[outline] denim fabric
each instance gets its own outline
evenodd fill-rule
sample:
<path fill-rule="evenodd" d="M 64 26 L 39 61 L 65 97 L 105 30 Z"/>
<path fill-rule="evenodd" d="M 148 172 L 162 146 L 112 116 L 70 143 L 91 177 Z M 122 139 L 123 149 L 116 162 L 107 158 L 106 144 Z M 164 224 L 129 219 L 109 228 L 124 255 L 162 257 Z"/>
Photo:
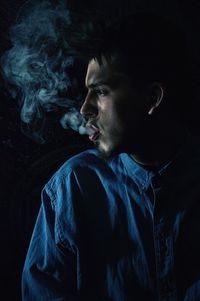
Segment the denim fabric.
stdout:
<path fill-rule="evenodd" d="M 22 293 L 24 301 L 60 301 L 83 300 L 104 301 L 108 300 L 117 301 L 193 301 L 200 300 L 200 145 L 199 138 L 189 136 L 185 143 L 168 164 L 155 171 L 145 169 L 134 161 L 128 154 L 124 153 L 105 161 L 99 158 L 95 150 L 89 150 L 75 156 L 66 162 L 55 174 L 45 186 L 42 193 L 42 203 L 30 244 L 25 263 L 22 279 Z"/>

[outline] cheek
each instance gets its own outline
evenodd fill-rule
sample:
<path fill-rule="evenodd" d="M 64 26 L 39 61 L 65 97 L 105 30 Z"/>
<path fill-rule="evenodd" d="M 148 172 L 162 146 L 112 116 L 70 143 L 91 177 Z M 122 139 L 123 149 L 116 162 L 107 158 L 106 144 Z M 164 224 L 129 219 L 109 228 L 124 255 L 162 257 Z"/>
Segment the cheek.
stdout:
<path fill-rule="evenodd" d="M 121 115 L 120 111 L 118 107 L 112 104 L 108 104 L 103 108 L 102 109 L 102 120 L 106 126 L 109 126 L 109 128 L 116 129 L 120 129 L 123 125 L 123 119 Z"/>
<path fill-rule="evenodd" d="M 124 101 L 124 103 L 119 103 L 119 104 L 116 108 L 116 113 L 118 116 L 120 120 L 123 127 L 127 130 L 132 129 L 132 130 L 136 129 L 142 125 L 145 120 L 145 118 L 146 114 L 145 114 L 144 110 L 135 103 L 134 104 L 134 99 L 130 99 L 132 98 L 129 99 Z"/>
<path fill-rule="evenodd" d="M 109 128 L 109 132 L 112 132 L 116 134 L 123 134 L 125 130 L 126 131 L 127 131 L 131 128 L 135 127 L 138 123 L 139 117 L 139 113 L 133 105 L 133 98 L 131 97 L 124 98 L 120 97 L 115 97 L 117 98 L 109 98 L 104 101 L 99 108 L 100 112 L 100 119 L 102 127 L 106 129 L 107 131 Z"/>
<path fill-rule="evenodd" d="M 133 118 L 133 113 L 131 108 L 131 110 L 120 104 L 120 105 L 113 108 L 112 114 L 110 114 L 110 120 L 112 120 L 114 125 L 121 131 L 125 130 L 129 127 L 132 122 Z"/>

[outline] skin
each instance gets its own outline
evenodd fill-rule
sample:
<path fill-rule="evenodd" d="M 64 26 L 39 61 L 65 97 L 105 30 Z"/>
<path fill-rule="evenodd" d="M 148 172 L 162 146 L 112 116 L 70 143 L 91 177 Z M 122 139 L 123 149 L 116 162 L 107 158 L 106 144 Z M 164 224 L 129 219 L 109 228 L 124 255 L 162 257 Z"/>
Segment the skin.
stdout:
<path fill-rule="evenodd" d="M 140 88 L 136 88 L 129 77 L 122 73 L 118 72 L 117 68 L 109 63 L 104 58 L 101 65 L 94 59 L 89 62 L 85 82 L 86 87 L 88 91 L 80 112 L 87 119 L 88 123 L 93 125 L 100 130 L 100 134 L 94 144 L 104 159 L 121 152 L 126 152 L 130 154 L 135 161 L 149 168 L 156 168 L 171 158 L 183 141 L 186 134 L 186 131 L 180 122 L 175 120 L 173 114 L 167 113 L 161 107 L 164 97 L 164 87 L 159 83 L 153 83 L 147 87 Z"/>

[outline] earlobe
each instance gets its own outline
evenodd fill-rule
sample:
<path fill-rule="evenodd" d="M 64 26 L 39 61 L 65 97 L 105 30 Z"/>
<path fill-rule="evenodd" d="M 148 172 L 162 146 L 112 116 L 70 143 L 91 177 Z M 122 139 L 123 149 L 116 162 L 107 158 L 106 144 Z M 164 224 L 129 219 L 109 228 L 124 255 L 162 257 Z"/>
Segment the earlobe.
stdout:
<path fill-rule="evenodd" d="M 148 115 L 152 115 L 154 113 L 161 103 L 163 99 L 164 94 L 164 90 L 162 84 L 156 82 L 151 85 L 151 89 L 150 98 L 149 104 Z"/>

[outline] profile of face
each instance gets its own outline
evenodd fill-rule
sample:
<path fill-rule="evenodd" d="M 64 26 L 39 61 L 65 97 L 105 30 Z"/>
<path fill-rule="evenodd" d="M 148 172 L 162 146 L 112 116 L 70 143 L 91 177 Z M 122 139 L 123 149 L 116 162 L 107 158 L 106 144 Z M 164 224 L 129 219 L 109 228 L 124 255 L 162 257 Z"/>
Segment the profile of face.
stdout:
<path fill-rule="evenodd" d="M 146 119 L 148 119 L 148 113 L 144 110 L 146 98 L 142 92 L 135 88 L 129 77 L 123 73 L 121 73 L 113 66 L 107 63 L 107 62 L 104 58 L 101 65 L 97 60 L 93 59 L 89 62 L 85 80 L 85 84 L 88 91 L 80 112 L 87 119 L 87 126 L 95 129 L 95 134 L 91 135 L 90 140 L 94 141 L 94 144 L 104 158 L 107 158 L 117 153 L 124 152 L 134 153 L 141 139 L 145 139 L 144 134 L 146 125 Z"/>

